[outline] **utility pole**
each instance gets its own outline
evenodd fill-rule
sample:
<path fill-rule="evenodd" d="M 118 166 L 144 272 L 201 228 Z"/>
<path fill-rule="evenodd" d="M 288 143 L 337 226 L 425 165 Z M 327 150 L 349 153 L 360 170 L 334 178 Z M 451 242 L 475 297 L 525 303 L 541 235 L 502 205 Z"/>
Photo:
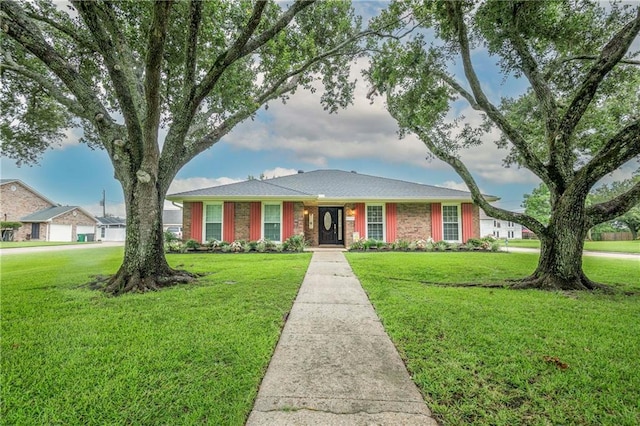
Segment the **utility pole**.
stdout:
<path fill-rule="evenodd" d="M 103 217 L 106 217 L 106 194 L 104 188 L 102 194 L 103 196 L 101 202 L 102 203 L 100 203 L 103 208 Z"/>

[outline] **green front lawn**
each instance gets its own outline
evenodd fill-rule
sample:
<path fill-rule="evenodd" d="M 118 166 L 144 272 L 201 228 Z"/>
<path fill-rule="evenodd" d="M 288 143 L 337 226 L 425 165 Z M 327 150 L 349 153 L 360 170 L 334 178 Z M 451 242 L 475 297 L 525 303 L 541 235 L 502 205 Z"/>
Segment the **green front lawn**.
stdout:
<path fill-rule="evenodd" d="M 536 425 L 559 424 L 635 425 L 640 423 L 640 371 L 637 366 L 640 346 L 640 295 L 569 294 L 538 291 L 517 291 L 500 288 L 454 287 L 453 283 L 498 283 L 505 279 L 522 277 L 535 269 L 537 254 L 516 253 L 347 253 L 347 257 L 433 413 L 445 425 Z M 640 292 L 640 267 L 636 261 L 584 258 L 584 268 L 589 277 L 629 291 Z"/>
<path fill-rule="evenodd" d="M 240 425 L 245 422 L 280 333 L 285 313 L 289 311 L 307 268 L 311 254 L 261 255 L 168 255 L 171 264 L 209 274 L 196 284 L 180 286 L 154 293 L 127 295 L 115 299 L 83 287 L 90 275 L 115 272 L 122 258 L 122 248 L 103 248 L 88 252 L 76 251 L 6 257 L 2 259 L 2 344 L 2 410 L 2 424 L 28 425 L 183 424 Z"/>
<path fill-rule="evenodd" d="M 640 253 L 640 240 L 635 240 L 633 241 L 586 241 L 585 243 L 584 250 L 593 251 L 610 252 L 633 253 Z M 534 248 L 540 248 L 540 240 L 509 240 L 508 245 L 511 247 Z"/>

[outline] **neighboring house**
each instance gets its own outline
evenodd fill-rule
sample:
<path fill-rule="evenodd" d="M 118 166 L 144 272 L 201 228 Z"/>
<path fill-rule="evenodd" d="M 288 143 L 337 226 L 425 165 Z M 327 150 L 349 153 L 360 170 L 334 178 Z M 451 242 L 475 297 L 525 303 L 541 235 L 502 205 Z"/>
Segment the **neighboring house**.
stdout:
<path fill-rule="evenodd" d="M 482 237 L 491 235 L 499 239 L 523 239 L 523 226 L 517 223 L 493 218 L 489 216 L 480 208 L 480 233 Z"/>
<path fill-rule="evenodd" d="M 182 210 L 163 210 L 163 228 L 165 232 L 168 227 L 182 227 L 183 221 L 183 215 Z"/>
<path fill-rule="evenodd" d="M 473 204 L 468 192 L 336 170 L 319 170 L 266 180 L 253 180 L 168 195 L 167 200 L 183 203 L 183 239 L 192 238 L 201 242 L 214 239 L 227 241 L 268 239 L 279 243 L 292 235 L 303 234 L 312 246 L 326 245 L 349 246 L 356 240 L 368 238 L 385 241 L 428 239 L 464 242 L 469 238 L 480 236 L 479 208 Z M 487 196 L 488 200 L 495 201 L 497 197 Z"/>
<path fill-rule="evenodd" d="M 126 220 L 118 217 L 98 217 L 98 234 L 97 239 L 101 241 L 125 241 L 126 237 Z"/>
<path fill-rule="evenodd" d="M 14 179 L 1 179 L 0 184 L 0 214 L 3 221 L 23 222 L 23 226 L 14 232 L 14 240 L 75 241 L 79 239 L 92 240 L 95 234 L 96 221 L 94 217 L 83 209 L 76 206 L 62 206 L 49 199 L 36 191 L 20 180 Z"/>

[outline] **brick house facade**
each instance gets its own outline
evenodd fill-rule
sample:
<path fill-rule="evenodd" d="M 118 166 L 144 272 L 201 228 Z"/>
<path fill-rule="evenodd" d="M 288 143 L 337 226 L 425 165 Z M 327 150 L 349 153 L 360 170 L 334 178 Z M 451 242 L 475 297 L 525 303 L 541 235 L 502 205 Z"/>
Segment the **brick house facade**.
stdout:
<path fill-rule="evenodd" d="M 54 239 L 58 241 L 76 241 L 80 233 L 87 235 L 95 234 L 96 219 L 90 214 L 77 206 L 61 206 L 36 191 L 23 182 L 13 179 L 3 179 L 0 183 L 0 216 L 3 222 L 23 222 L 22 226 L 13 233 L 13 241 L 23 241 L 29 239 L 34 239 L 46 241 L 50 239 L 52 235 L 64 235 L 64 240 Z"/>
<path fill-rule="evenodd" d="M 262 181 L 249 181 L 169 195 L 168 200 L 183 203 L 183 238 L 202 242 L 212 239 L 228 241 L 242 240 L 253 241 L 264 238 L 281 242 L 293 235 L 302 235 L 311 246 L 350 246 L 355 240 L 371 238 L 388 242 L 430 239 L 463 243 L 469 239 L 480 237 L 479 207 L 472 203 L 470 193 L 425 185 L 339 171 L 316 171 Z"/>

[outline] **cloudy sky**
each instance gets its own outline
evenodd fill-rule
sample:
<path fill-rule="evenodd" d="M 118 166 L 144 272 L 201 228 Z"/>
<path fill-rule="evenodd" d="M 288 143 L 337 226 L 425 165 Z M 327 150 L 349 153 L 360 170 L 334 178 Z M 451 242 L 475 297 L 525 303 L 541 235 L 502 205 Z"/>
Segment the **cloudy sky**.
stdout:
<path fill-rule="evenodd" d="M 261 110 L 255 120 L 242 123 L 218 143 L 194 159 L 179 172 L 168 193 L 172 193 L 244 180 L 250 175 L 272 177 L 294 173 L 298 170 L 339 169 L 385 177 L 466 190 L 462 181 L 448 165 L 435 159 L 427 161 L 428 151 L 416 137 L 410 136 L 400 140 L 397 135 L 397 125 L 387 112 L 380 98 L 372 104 L 365 98 L 368 88 L 359 77 L 354 104 L 347 109 L 331 115 L 323 110 L 318 94 L 298 91 L 286 105 L 273 101 L 267 110 Z M 6 158 L 1 159 L 2 177 L 20 179 L 49 198 L 63 204 L 78 205 L 97 215 L 103 215 L 99 203 L 104 189 L 106 196 L 106 212 L 121 216 L 125 214 L 121 186 L 113 177 L 113 170 L 105 152 L 92 150 L 78 143 L 78 135 L 70 131 L 66 143 L 47 152 L 39 165 L 18 167 Z M 520 209 L 524 194 L 530 192 L 540 181 L 527 169 L 503 168 L 501 164 L 506 152 L 497 149 L 492 142 L 482 145 L 462 155 L 484 193 L 500 196 L 499 206 L 514 210 Z M 495 103 L 502 96 L 519 94 L 526 87 L 522 81 L 503 80 L 495 66 L 495 59 L 478 52 L 475 57 L 479 64 L 480 76 Z M 385 4 L 378 2 L 356 2 L 358 9 L 364 14 L 370 14 Z M 355 78 L 366 62 L 355 63 L 352 71 Z M 469 120 L 480 120 L 470 109 L 464 113 Z"/>

